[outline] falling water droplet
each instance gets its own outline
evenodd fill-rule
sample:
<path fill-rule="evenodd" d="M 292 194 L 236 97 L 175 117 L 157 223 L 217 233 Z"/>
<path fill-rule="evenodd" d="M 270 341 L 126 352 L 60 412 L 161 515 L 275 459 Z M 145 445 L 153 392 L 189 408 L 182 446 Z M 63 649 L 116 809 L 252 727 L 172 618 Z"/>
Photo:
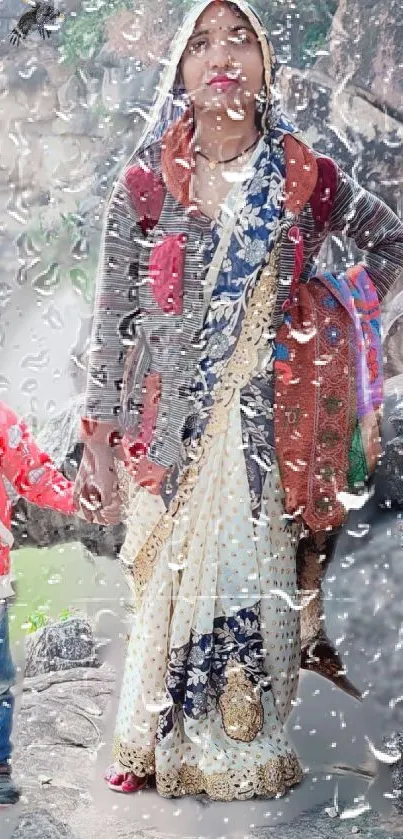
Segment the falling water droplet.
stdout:
<path fill-rule="evenodd" d="M 25 266 L 25 265 L 20 267 L 17 273 L 16 279 L 16 283 L 20 286 L 22 286 L 26 284 L 28 279 L 27 270 Z"/>
<path fill-rule="evenodd" d="M 343 820 L 349 819 L 356 818 L 371 810 L 371 806 L 368 802 L 364 802 L 354 807 L 347 808 L 340 812 L 340 819 Z"/>
<path fill-rule="evenodd" d="M 73 256 L 77 259 L 81 259 L 87 255 L 89 251 L 89 247 L 88 242 L 85 238 L 81 237 L 74 245 L 71 252 Z"/>
<path fill-rule="evenodd" d="M 366 536 L 370 531 L 370 526 L 369 522 L 364 524 L 359 524 L 357 530 L 353 530 L 349 529 L 347 531 L 348 535 L 349 535 L 356 538 L 362 538 Z"/>
<path fill-rule="evenodd" d="M 398 761 L 402 757 L 401 752 L 397 748 L 393 749 L 389 752 L 384 751 L 377 749 L 373 743 L 368 736 L 365 736 L 368 746 L 371 752 L 376 759 L 381 763 L 388 765 L 392 765 Z"/>
<path fill-rule="evenodd" d="M 401 145 L 401 141 L 400 137 L 392 135 L 393 136 L 385 134 L 383 138 L 383 142 L 388 148 L 395 149 L 400 147 Z"/>
<path fill-rule="evenodd" d="M 60 281 L 61 275 L 59 265 L 56 263 L 52 263 L 50 267 L 45 271 L 39 274 L 32 282 L 32 287 L 40 294 L 46 296 L 52 294 Z"/>
<path fill-rule="evenodd" d="M 304 331 L 292 329 L 290 331 L 291 336 L 299 343 L 303 344 L 307 343 L 315 337 L 317 331 L 315 327 Z"/>
<path fill-rule="evenodd" d="M 10 383 L 8 379 L 4 376 L 0 374 L 0 392 L 2 392 L 3 393 L 7 391 L 10 385 Z"/>
<path fill-rule="evenodd" d="M 31 237 L 25 231 L 17 238 L 16 243 L 19 250 L 20 257 L 33 256 L 39 253 L 40 249 L 36 246 Z"/>
<path fill-rule="evenodd" d="M 348 555 L 344 557 L 343 561 L 341 561 L 341 567 L 344 568 L 348 568 L 353 566 L 355 562 L 355 558 L 354 555 Z"/>
<path fill-rule="evenodd" d="M 69 272 L 72 285 L 75 291 L 81 296 L 86 298 L 87 294 L 89 281 L 88 280 L 88 276 L 86 272 L 79 268 L 75 268 L 77 269 L 73 269 Z"/>
<path fill-rule="evenodd" d="M 0 283 L 0 308 L 5 308 L 9 301 L 12 295 L 12 288 L 9 284 L 5 283 Z"/>
<path fill-rule="evenodd" d="M 50 585 L 56 585 L 61 583 L 63 578 L 61 574 L 59 573 L 54 573 L 49 576 L 47 581 L 49 586 Z"/>
<path fill-rule="evenodd" d="M 28 369 L 34 371 L 34 372 L 45 367 L 49 364 L 50 360 L 50 356 L 48 352 L 43 351 L 38 353 L 27 356 L 22 360 L 21 365 L 22 369 Z"/>
<path fill-rule="evenodd" d="M 52 305 L 50 305 L 43 314 L 42 317 L 45 323 L 50 327 L 54 329 L 63 329 L 64 323 L 61 313 Z"/>
<path fill-rule="evenodd" d="M 28 395 L 32 393 L 37 389 L 38 385 L 37 381 L 35 379 L 29 378 L 31 379 L 27 379 L 22 383 L 21 387 L 21 391 L 24 395 Z"/>
<path fill-rule="evenodd" d="M 30 79 L 38 68 L 34 66 L 29 67 L 29 66 L 24 69 L 20 69 L 18 72 L 21 78 L 25 80 Z"/>

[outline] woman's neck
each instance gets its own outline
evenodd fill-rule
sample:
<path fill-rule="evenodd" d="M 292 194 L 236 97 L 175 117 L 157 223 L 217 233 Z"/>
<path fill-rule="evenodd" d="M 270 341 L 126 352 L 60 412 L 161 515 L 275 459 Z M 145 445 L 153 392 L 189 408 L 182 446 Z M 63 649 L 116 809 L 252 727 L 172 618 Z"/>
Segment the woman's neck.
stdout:
<path fill-rule="evenodd" d="M 237 121 L 228 116 L 225 112 L 220 114 L 204 111 L 199 111 L 195 109 L 195 147 L 201 151 L 210 159 L 219 161 L 241 155 L 244 150 L 254 142 L 259 133 L 256 127 L 254 111 L 250 113 L 246 112 L 242 120 Z"/>

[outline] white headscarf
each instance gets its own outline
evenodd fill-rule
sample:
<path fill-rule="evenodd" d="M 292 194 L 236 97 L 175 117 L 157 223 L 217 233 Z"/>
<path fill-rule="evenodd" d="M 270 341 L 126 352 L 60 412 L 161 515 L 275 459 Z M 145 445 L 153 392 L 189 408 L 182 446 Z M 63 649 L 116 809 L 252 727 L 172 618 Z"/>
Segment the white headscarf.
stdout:
<path fill-rule="evenodd" d="M 205 9 L 212 4 L 213 0 L 200 0 L 192 8 L 186 16 L 181 26 L 175 35 L 170 55 L 166 63 L 166 69 L 162 72 L 158 86 L 158 95 L 148 117 L 146 126 L 137 145 L 136 151 L 146 147 L 160 138 L 168 127 L 172 123 L 182 115 L 188 105 L 183 87 L 177 85 L 177 73 L 181 58 L 198 19 Z M 265 29 L 257 14 L 250 5 L 242 0 L 230 0 L 231 4 L 236 6 L 247 18 L 259 41 L 262 51 L 264 70 L 264 80 L 267 93 L 267 106 L 262 118 L 262 126 L 269 126 L 269 114 L 273 114 L 275 109 L 281 115 L 273 87 L 276 64 L 274 51 Z M 226 0 L 215 0 L 218 3 Z"/>

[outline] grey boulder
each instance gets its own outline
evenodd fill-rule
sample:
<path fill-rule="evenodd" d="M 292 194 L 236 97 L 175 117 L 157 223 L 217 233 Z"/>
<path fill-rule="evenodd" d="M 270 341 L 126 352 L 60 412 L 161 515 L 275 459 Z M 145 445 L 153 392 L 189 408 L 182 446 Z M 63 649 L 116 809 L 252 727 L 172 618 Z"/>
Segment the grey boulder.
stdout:
<path fill-rule="evenodd" d="M 100 663 L 96 651 L 96 644 L 90 623 L 86 619 L 78 617 L 74 617 L 65 621 L 49 625 L 38 630 L 26 639 L 26 658 L 25 675 L 29 677 L 60 670 L 67 670 L 78 667 L 98 667 Z"/>

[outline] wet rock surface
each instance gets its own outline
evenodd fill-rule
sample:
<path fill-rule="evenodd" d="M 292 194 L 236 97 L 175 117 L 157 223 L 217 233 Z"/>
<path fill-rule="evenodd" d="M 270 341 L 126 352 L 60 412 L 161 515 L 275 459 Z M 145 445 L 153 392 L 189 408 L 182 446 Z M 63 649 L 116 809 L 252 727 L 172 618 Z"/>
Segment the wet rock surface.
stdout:
<path fill-rule="evenodd" d="M 54 671 L 67 670 L 77 667 L 98 667 L 99 661 L 95 646 L 95 641 L 90 623 L 82 618 L 74 617 L 59 623 L 51 624 L 40 629 L 26 637 L 26 655 L 25 676 L 30 677 Z"/>

